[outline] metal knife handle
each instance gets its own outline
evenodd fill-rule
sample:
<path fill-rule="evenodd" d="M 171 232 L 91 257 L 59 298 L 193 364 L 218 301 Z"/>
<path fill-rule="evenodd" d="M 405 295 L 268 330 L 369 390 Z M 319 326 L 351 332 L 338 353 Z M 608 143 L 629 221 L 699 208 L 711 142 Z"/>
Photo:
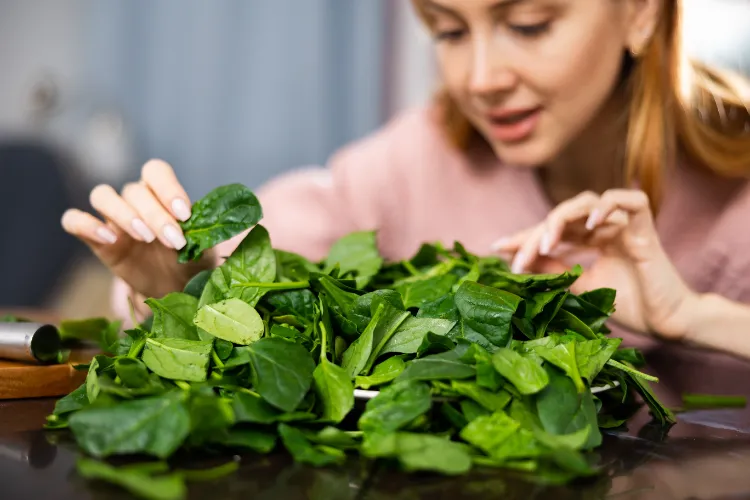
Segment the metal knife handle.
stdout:
<path fill-rule="evenodd" d="M 61 344 L 59 332 L 55 326 L 48 324 L 24 322 L 0 322 L 0 358 L 23 361 L 40 362 L 49 362 L 55 360 Z"/>

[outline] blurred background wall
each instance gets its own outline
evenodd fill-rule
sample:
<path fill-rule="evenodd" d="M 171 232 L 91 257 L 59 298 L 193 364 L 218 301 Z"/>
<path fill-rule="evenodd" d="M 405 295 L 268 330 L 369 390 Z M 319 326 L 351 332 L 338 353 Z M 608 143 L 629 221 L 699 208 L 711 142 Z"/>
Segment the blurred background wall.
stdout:
<path fill-rule="evenodd" d="M 108 274 L 88 258 L 88 253 L 59 230 L 59 216 L 67 205 L 87 207 L 87 190 L 100 181 L 118 185 L 137 176 L 139 165 L 150 157 L 161 157 L 173 163 L 191 196 L 198 197 L 219 184 L 238 181 L 255 188 L 277 173 L 299 166 L 323 163 L 337 148 L 372 131 L 401 110 L 426 102 L 437 81 L 430 40 L 416 19 L 407 0 L 111 0 L 0 0 L 0 205 L 17 210 L 20 215 L 0 224 L 0 275 L 11 278 L 0 280 L 0 306 L 53 306 L 67 316 L 107 313 Z M 686 0 L 686 47 L 693 56 L 750 74 L 750 0 Z"/>

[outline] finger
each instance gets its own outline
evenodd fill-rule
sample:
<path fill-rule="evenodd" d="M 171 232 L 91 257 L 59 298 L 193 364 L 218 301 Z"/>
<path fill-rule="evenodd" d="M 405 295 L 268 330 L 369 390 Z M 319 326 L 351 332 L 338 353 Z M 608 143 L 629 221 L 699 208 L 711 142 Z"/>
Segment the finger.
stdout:
<path fill-rule="evenodd" d="M 588 237 L 584 240 L 583 245 L 585 247 L 604 247 L 614 242 L 622 233 L 627 226 L 625 225 L 603 225 L 596 228 L 596 230 L 589 233 Z"/>
<path fill-rule="evenodd" d="M 186 245 L 186 240 L 179 226 L 176 222 L 173 217 L 162 205 L 145 185 L 138 183 L 132 183 L 125 186 L 123 190 L 123 198 L 138 214 L 146 224 L 157 236 L 164 245 L 178 250 L 182 248 Z"/>
<path fill-rule="evenodd" d="M 560 260 L 556 258 L 541 257 L 536 260 L 531 272 L 538 273 L 560 274 L 570 270 L 570 266 L 565 264 Z"/>
<path fill-rule="evenodd" d="M 558 246 L 560 244 L 565 226 L 565 222 L 557 217 L 553 216 L 550 216 L 545 223 L 544 232 L 541 238 L 539 252 L 543 256 L 549 256 Z"/>
<path fill-rule="evenodd" d="M 90 245 L 110 245 L 116 243 L 118 238 L 114 231 L 103 222 L 92 215 L 77 209 L 69 209 L 63 215 L 61 219 L 61 224 L 66 232 L 80 239 Z"/>
<path fill-rule="evenodd" d="M 176 220 L 185 221 L 189 219 L 191 215 L 189 198 L 184 189 L 177 178 L 173 169 L 169 164 L 161 160 L 155 159 L 147 162 L 142 169 L 142 181 L 154 194 L 159 201 L 171 214 Z"/>
<path fill-rule="evenodd" d="M 614 211 L 619 210 L 629 213 L 633 222 L 637 224 L 642 224 L 645 222 L 651 224 L 651 215 L 649 199 L 647 195 L 642 191 L 634 190 L 613 189 L 604 193 L 596 206 L 589 215 L 586 224 L 587 229 L 591 230 L 608 218 Z"/>
<path fill-rule="evenodd" d="M 550 215 L 555 215 L 570 220 L 574 217 L 583 217 L 582 212 L 591 207 L 599 201 L 600 197 L 596 193 L 589 191 L 585 191 L 574 197 L 561 203 L 553 209 Z"/>
<path fill-rule="evenodd" d="M 497 240 L 491 244 L 491 250 L 495 252 L 513 253 L 517 251 L 520 247 L 534 231 L 537 226 L 534 226 L 508 237 L 504 237 Z"/>
<path fill-rule="evenodd" d="M 106 219 L 114 223 L 123 231 L 127 233 L 136 240 L 150 243 L 154 241 L 155 235 L 133 209 L 128 204 L 111 186 L 105 185 L 100 185 L 93 189 L 90 196 L 90 201 L 93 208 Z"/>
<path fill-rule="evenodd" d="M 545 230 L 540 243 L 540 254 L 544 256 L 550 255 L 563 239 L 566 232 L 575 221 L 582 220 L 587 217 L 591 209 L 599 200 L 598 196 L 591 192 L 585 192 L 557 206 L 549 215 L 545 223 Z"/>
<path fill-rule="evenodd" d="M 539 255 L 539 246 L 545 230 L 545 225 L 539 225 L 521 246 L 514 257 L 511 267 L 511 271 L 516 274 L 520 274 L 526 270 L 532 265 Z"/>

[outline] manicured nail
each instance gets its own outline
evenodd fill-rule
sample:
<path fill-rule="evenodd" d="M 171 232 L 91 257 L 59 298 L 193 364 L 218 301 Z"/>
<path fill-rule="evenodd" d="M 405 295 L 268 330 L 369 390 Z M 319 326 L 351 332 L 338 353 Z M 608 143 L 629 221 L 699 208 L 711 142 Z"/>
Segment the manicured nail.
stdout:
<path fill-rule="evenodd" d="M 164 236 L 175 249 L 179 250 L 183 248 L 187 243 L 182 233 L 173 224 L 168 224 L 164 226 L 163 232 Z"/>
<path fill-rule="evenodd" d="M 182 221 L 186 221 L 191 217 L 191 212 L 185 201 L 179 198 L 175 198 L 172 203 L 172 209 L 175 216 Z"/>
<path fill-rule="evenodd" d="M 113 231 L 106 227 L 100 227 L 95 231 L 98 237 L 102 243 L 110 244 L 114 244 L 117 240 L 117 236 Z"/>
<path fill-rule="evenodd" d="M 512 273 L 517 274 L 522 274 L 525 263 L 525 255 L 519 251 L 516 255 L 513 261 L 511 268 Z"/>
<path fill-rule="evenodd" d="M 599 210 L 595 209 L 591 213 L 586 222 L 585 226 L 588 231 L 593 230 L 599 223 L 600 214 Z"/>
<path fill-rule="evenodd" d="M 490 249 L 493 251 L 497 251 L 505 248 L 510 242 L 510 238 L 502 238 L 492 243 Z"/>
<path fill-rule="evenodd" d="M 551 238 L 549 233 L 545 232 L 541 239 L 539 251 L 540 255 L 546 256 L 550 253 L 551 247 Z"/>
<path fill-rule="evenodd" d="M 140 218 L 134 218 L 131 224 L 136 233 L 141 236 L 145 242 L 150 243 L 155 240 L 155 235 L 146 225 Z"/>

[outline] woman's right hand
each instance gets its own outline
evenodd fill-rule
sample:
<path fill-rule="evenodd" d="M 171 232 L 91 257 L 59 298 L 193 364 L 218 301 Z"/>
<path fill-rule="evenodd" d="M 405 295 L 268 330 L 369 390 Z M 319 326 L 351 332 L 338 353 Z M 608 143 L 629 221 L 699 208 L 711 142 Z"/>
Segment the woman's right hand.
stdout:
<path fill-rule="evenodd" d="M 91 206 L 99 213 L 103 221 L 89 213 L 74 209 L 67 210 L 62 218 L 63 229 L 85 242 L 94 253 L 113 273 L 131 286 L 133 291 L 147 297 L 161 297 L 169 292 L 181 290 L 190 278 L 201 270 L 215 266 L 215 257 L 212 251 L 205 252 L 201 260 L 187 264 L 178 264 L 176 252 L 185 246 L 186 242 L 178 221 L 186 221 L 190 216 L 190 201 L 170 165 L 160 160 L 151 160 L 143 166 L 140 181 L 124 185 L 120 195 L 109 185 L 100 185 L 93 189 L 90 195 Z"/>

